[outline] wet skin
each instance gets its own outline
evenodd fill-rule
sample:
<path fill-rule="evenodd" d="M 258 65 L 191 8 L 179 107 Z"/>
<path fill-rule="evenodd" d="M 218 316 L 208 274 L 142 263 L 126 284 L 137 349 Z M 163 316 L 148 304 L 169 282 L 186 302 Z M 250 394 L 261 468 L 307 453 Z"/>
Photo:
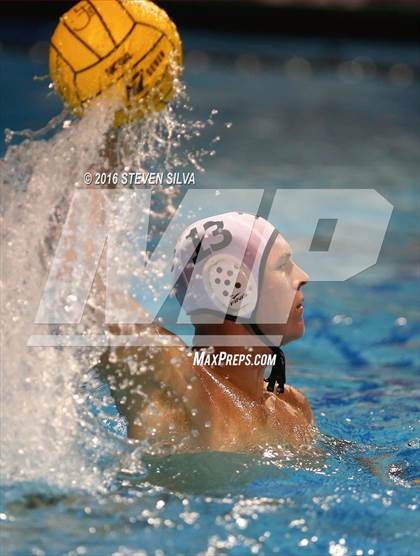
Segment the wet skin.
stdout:
<path fill-rule="evenodd" d="M 153 450 L 188 451 L 201 450 L 258 451 L 268 446 L 297 447 L 309 445 L 316 433 L 312 411 L 304 395 L 287 384 L 284 394 L 266 392 L 263 366 L 236 366 L 210 367 L 193 365 L 193 352 L 179 340 L 179 347 L 121 347 L 108 349 L 101 358 L 101 375 L 108 383 L 120 413 L 126 418 L 129 437 L 140 440 L 147 439 Z M 292 260 L 290 247 L 280 235 L 273 245 L 267 260 L 258 304 L 257 317 L 260 327 L 273 343 L 286 344 L 301 337 L 304 333 L 302 286 L 308 281 L 308 277 Z M 196 326 L 196 334 L 218 334 L 250 335 L 252 331 L 245 325 L 226 321 L 221 324 Z M 152 334 L 166 335 L 171 333 L 155 324 L 148 327 L 136 325 L 114 325 L 109 328 L 112 334 L 141 334 L 147 329 Z M 250 347 L 214 347 L 212 352 L 224 351 L 234 354 L 248 354 Z M 271 353 L 270 349 L 262 344 L 252 348 L 252 354 Z"/>

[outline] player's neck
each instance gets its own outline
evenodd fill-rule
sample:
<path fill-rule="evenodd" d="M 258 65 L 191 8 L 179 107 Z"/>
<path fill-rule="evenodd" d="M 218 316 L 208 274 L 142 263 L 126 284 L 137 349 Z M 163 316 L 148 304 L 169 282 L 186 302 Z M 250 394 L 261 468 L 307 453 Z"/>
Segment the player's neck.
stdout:
<path fill-rule="evenodd" d="M 220 360 L 229 362 L 229 364 L 220 365 L 206 366 L 213 374 L 223 379 L 242 392 L 254 400 L 259 401 L 263 401 L 264 385 L 264 377 L 265 365 L 256 364 L 255 357 L 257 355 L 270 354 L 269 348 L 264 345 L 256 346 L 246 346 L 244 341 L 242 345 L 219 345 L 212 347 L 211 352 L 216 355 L 215 360 Z M 217 336 L 221 337 L 238 336 L 250 336 L 248 329 L 243 325 L 228 321 L 221 324 L 197 325 L 196 330 L 195 345 L 200 346 L 200 336 Z M 242 364 L 238 363 L 242 358 Z"/>
<path fill-rule="evenodd" d="M 265 367 L 261 365 L 255 365 L 253 361 L 252 364 L 248 365 L 244 363 L 240 365 L 225 365 L 212 367 L 211 370 L 215 375 L 223 379 L 254 400 L 260 402 L 263 400 L 264 388 L 264 373 Z M 251 352 L 247 349 L 236 347 L 221 347 L 214 351 L 217 353 L 222 351 L 233 355 L 251 355 L 251 362 L 257 352 L 261 351 L 261 348 L 256 348 Z"/>

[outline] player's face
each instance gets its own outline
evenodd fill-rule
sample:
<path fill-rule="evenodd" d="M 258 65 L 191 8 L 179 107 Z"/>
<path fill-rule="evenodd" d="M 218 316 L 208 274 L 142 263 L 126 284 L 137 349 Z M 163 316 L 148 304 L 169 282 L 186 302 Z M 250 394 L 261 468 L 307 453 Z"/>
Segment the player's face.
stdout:
<path fill-rule="evenodd" d="M 303 305 L 304 297 L 300 288 L 309 281 L 308 275 L 297 265 L 293 261 L 291 257 L 291 248 L 284 238 L 279 235 L 273 245 L 268 256 L 263 278 L 258 305 L 257 316 L 257 322 L 264 333 L 275 343 L 285 344 L 301 337 L 304 333 Z"/>

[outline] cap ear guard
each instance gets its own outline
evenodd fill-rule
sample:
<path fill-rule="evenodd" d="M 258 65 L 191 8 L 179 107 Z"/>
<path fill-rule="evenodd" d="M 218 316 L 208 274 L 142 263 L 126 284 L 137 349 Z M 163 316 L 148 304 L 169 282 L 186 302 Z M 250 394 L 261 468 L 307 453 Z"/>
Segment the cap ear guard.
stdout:
<path fill-rule="evenodd" d="M 173 271 L 176 276 L 175 291 L 178 300 L 188 316 L 199 312 L 212 312 L 234 320 L 246 321 L 253 318 L 258 302 L 258 295 L 262 280 L 266 257 L 278 233 L 272 225 L 262 218 L 244 213 L 232 212 L 218 215 L 192 223 L 183 233 L 176 246 Z"/>
<path fill-rule="evenodd" d="M 219 255 L 213 255 L 205 264 L 203 271 L 203 279 L 206 292 L 215 305 L 224 315 L 228 315 L 236 317 L 249 317 L 257 305 L 258 289 L 256 281 L 252 273 L 246 266 L 242 265 L 240 260 L 233 256 L 226 254 Z"/>

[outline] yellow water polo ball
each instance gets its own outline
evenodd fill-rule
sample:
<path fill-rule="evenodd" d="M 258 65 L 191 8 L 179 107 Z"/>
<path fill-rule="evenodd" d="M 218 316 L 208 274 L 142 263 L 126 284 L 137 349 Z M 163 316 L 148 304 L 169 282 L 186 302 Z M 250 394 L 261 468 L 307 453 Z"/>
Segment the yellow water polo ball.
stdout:
<path fill-rule="evenodd" d="M 121 101 L 122 109 L 115 114 L 115 126 L 138 119 L 150 112 L 160 110 L 166 106 L 174 91 L 174 81 L 179 75 L 182 62 L 182 45 L 176 27 L 164 10 L 148 0 L 82 0 L 61 17 L 52 37 L 50 47 L 50 72 L 55 88 L 75 113 L 80 116 L 89 103 L 101 95 L 107 94 Z"/>

